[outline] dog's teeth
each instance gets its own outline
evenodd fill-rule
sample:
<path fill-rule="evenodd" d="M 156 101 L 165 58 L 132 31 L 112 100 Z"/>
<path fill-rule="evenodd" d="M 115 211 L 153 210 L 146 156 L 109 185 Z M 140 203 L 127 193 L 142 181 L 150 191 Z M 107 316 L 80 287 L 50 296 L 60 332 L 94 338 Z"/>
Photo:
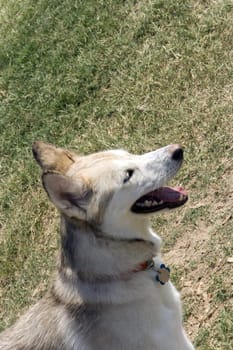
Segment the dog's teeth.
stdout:
<path fill-rule="evenodd" d="M 152 203 L 152 201 L 150 201 L 146 200 L 144 203 L 146 207 L 151 207 Z"/>
<path fill-rule="evenodd" d="M 159 202 L 157 203 L 160 205 L 164 203 L 164 201 L 162 200 Z"/>
<path fill-rule="evenodd" d="M 179 198 L 180 202 L 181 201 L 185 199 L 185 195 L 181 194 Z"/>
<path fill-rule="evenodd" d="M 152 203 L 153 206 L 156 206 L 158 204 L 157 201 L 154 200 Z"/>

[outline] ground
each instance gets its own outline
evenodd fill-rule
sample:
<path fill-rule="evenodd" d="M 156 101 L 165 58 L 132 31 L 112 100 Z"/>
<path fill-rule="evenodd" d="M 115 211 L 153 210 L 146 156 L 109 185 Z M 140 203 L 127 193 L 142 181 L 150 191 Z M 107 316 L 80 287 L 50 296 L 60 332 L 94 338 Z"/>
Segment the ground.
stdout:
<path fill-rule="evenodd" d="M 24 0 L 0 0 L 0 67 L 1 71 L 0 86 L 0 150 L 1 158 L 0 195 L 1 199 L 0 230 L 0 329 L 4 328 L 11 324 L 20 314 L 45 293 L 56 259 L 59 244 L 58 215 L 47 199 L 42 189 L 39 172 L 31 153 L 31 145 L 34 140 L 41 139 L 85 154 L 104 149 L 123 148 L 135 153 L 143 153 L 171 143 L 181 143 L 185 150 L 185 160 L 183 168 L 173 183 L 181 183 L 189 191 L 189 201 L 185 206 L 173 212 L 156 216 L 153 221 L 153 227 L 163 238 L 164 261 L 171 267 L 173 280 L 181 294 L 184 305 L 184 315 L 185 327 L 199 350 L 231 350 L 233 346 L 232 278 L 233 250 L 233 189 L 232 185 L 233 127 L 233 56 L 232 45 L 233 23 L 233 5 L 231 0 L 159 0 L 97 1 L 59 0 L 55 2 Z"/>

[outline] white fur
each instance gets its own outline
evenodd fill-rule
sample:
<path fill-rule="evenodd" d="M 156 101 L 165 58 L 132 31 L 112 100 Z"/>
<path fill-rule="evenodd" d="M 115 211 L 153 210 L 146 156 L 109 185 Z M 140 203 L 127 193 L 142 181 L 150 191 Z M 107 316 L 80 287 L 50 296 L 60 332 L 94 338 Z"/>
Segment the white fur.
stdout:
<path fill-rule="evenodd" d="M 65 350 L 195 350 L 188 339 L 182 326 L 182 312 L 179 294 L 169 280 L 164 286 L 155 280 L 156 272 L 152 269 L 137 272 L 133 271 L 139 264 L 154 257 L 157 266 L 163 262 L 160 251 L 161 239 L 151 228 L 148 214 L 136 214 L 131 211 L 132 205 L 143 195 L 164 185 L 174 176 L 181 166 L 182 160 L 173 159 L 172 155 L 178 145 L 171 145 L 141 156 L 133 155 L 123 151 L 110 151 L 83 157 L 67 156 L 62 150 L 39 142 L 34 147 L 36 158 L 44 171 L 44 185 L 50 198 L 62 213 L 62 257 L 52 288 L 46 297 L 39 302 L 11 328 L 5 331 L 0 338 L 0 350 L 20 350 L 25 349 L 46 350 L 50 349 Z M 134 170 L 132 177 L 127 181 L 123 181 L 129 169 Z M 60 174 L 61 169 L 67 169 L 64 174 Z M 52 172 L 47 172 L 52 163 Z M 58 163 L 62 153 L 62 164 Z"/>
<path fill-rule="evenodd" d="M 147 272 L 135 274 L 134 280 L 129 282 L 128 286 L 124 285 L 122 289 L 116 281 L 117 286 L 112 285 L 111 296 L 116 303 L 126 303 L 126 305 L 116 309 L 115 314 L 111 311 L 110 319 L 105 320 L 110 327 L 119 333 L 122 340 L 122 344 L 129 344 L 122 346 L 122 349 L 167 350 L 189 350 L 194 349 L 187 337 L 182 327 L 182 315 L 180 299 L 179 295 L 172 283 L 170 282 L 163 286 L 154 281 L 155 275 L 154 271 L 145 271 Z M 128 155 L 121 160 L 118 160 L 116 166 L 117 171 L 121 172 L 122 169 L 131 168 L 135 169 L 133 176 L 125 187 L 121 182 L 106 210 L 101 228 L 105 232 L 115 237 L 126 238 L 140 238 L 154 242 L 157 250 L 159 250 L 161 243 L 161 238 L 150 228 L 148 215 L 135 214 L 130 211 L 132 204 L 136 200 L 143 195 L 154 189 L 164 185 L 175 175 L 179 168 L 179 163 L 171 159 L 171 147 L 168 146 L 153 152 L 140 156 Z"/>
<path fill-rule="evenodd" d="M 182 312 L 179 294 L 171 282 L 161 285 L 155 281 L 155 273 L 152 269 L 144 272 L 137 273 L 128 281 L 117 280 L 106 283 L 96 282 L 94 290 L 92 284 L 80 281 L 73 289 L 73 298 L 81 296 L 91 303 L 96 302 L 113 305 L 105 310 L 104 315 L 99 321 L 90 348 L 83 345 L 83 349 L 88 350 L 143 350 L 194 350 L 193 346 L 188 339 L 182 326 Z M 111 154 L 118 155 L 117 159 L 111 159 L 101 158 L 101 175 L 97 185 L 97 192 L 104 192 L 107 188 L 114 189 L 114 193 L 104 213 L 100 228 L 106 237 L 112 237 L 116 239 L 143 239 L 154 243 L 154 249 L 158 263 L 163 261 L 160 255 L 161 238 L 150 227 L 149 215 L 134 214 L 130 209 L 133 203 L 140 197 L 149 192 L 166 184 L 176 173 L 180 169 L 181 162 L 173 161 L 171 155 L 173 146 L 168 146 L 138 157 L 122 151 L 115 151 Z M 95 246 L 94 251 L 89 251 L 94 260 L 98 261 L 97 256 L 104 256 L 103 263 L 108 261 L 105 266 L 100 266 L 105 272 L 112 269 L 114 265 L 120 266 L 122 261 L 116 262 L 114 256 L 111 264 L 107 251 L 102 252 Z M 134 169 L 133 177 L 125 185 L 122 180 L 126 169 Z M 80 250 L 86 251 L 80 242 Z M 98 265 L 92 268 L 97 271 Z M 110 333 L 112 338 L 107 338 Z M 118 340 L 114 342 L 114 336 Z"/>

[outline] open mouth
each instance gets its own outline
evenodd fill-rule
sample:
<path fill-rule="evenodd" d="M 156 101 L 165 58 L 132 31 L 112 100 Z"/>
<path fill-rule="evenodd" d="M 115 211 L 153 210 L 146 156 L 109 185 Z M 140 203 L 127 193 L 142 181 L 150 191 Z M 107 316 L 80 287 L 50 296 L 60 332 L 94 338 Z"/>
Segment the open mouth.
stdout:
<path fill-rule="evenodd" d="M 171 209 L 176 208 L 184 204 L 188 199 L 188 195 L 185 189 L 181 187 L 161 187 L 148 193 L 137 200 L 133 205 L 131 209 L 133 213 L 150 213 L 158 211 L 166 208 Z"/>

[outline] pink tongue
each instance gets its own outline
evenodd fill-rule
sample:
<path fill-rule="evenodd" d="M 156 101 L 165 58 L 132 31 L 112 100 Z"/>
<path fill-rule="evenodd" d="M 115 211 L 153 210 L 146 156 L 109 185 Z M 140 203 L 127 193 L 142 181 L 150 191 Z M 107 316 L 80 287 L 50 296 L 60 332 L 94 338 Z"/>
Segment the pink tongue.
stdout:
<path fill-rule="evenodd" d="M 154 191 L 153 192 L 153 196 L 157 197 L 160 201 L 169 202 L 177 202 L 179 199 L 180 201 L 180 196 L 183 195 L 187 196 L 188 195 L 184 188 L 180 187 L 162 187 Z"/>

